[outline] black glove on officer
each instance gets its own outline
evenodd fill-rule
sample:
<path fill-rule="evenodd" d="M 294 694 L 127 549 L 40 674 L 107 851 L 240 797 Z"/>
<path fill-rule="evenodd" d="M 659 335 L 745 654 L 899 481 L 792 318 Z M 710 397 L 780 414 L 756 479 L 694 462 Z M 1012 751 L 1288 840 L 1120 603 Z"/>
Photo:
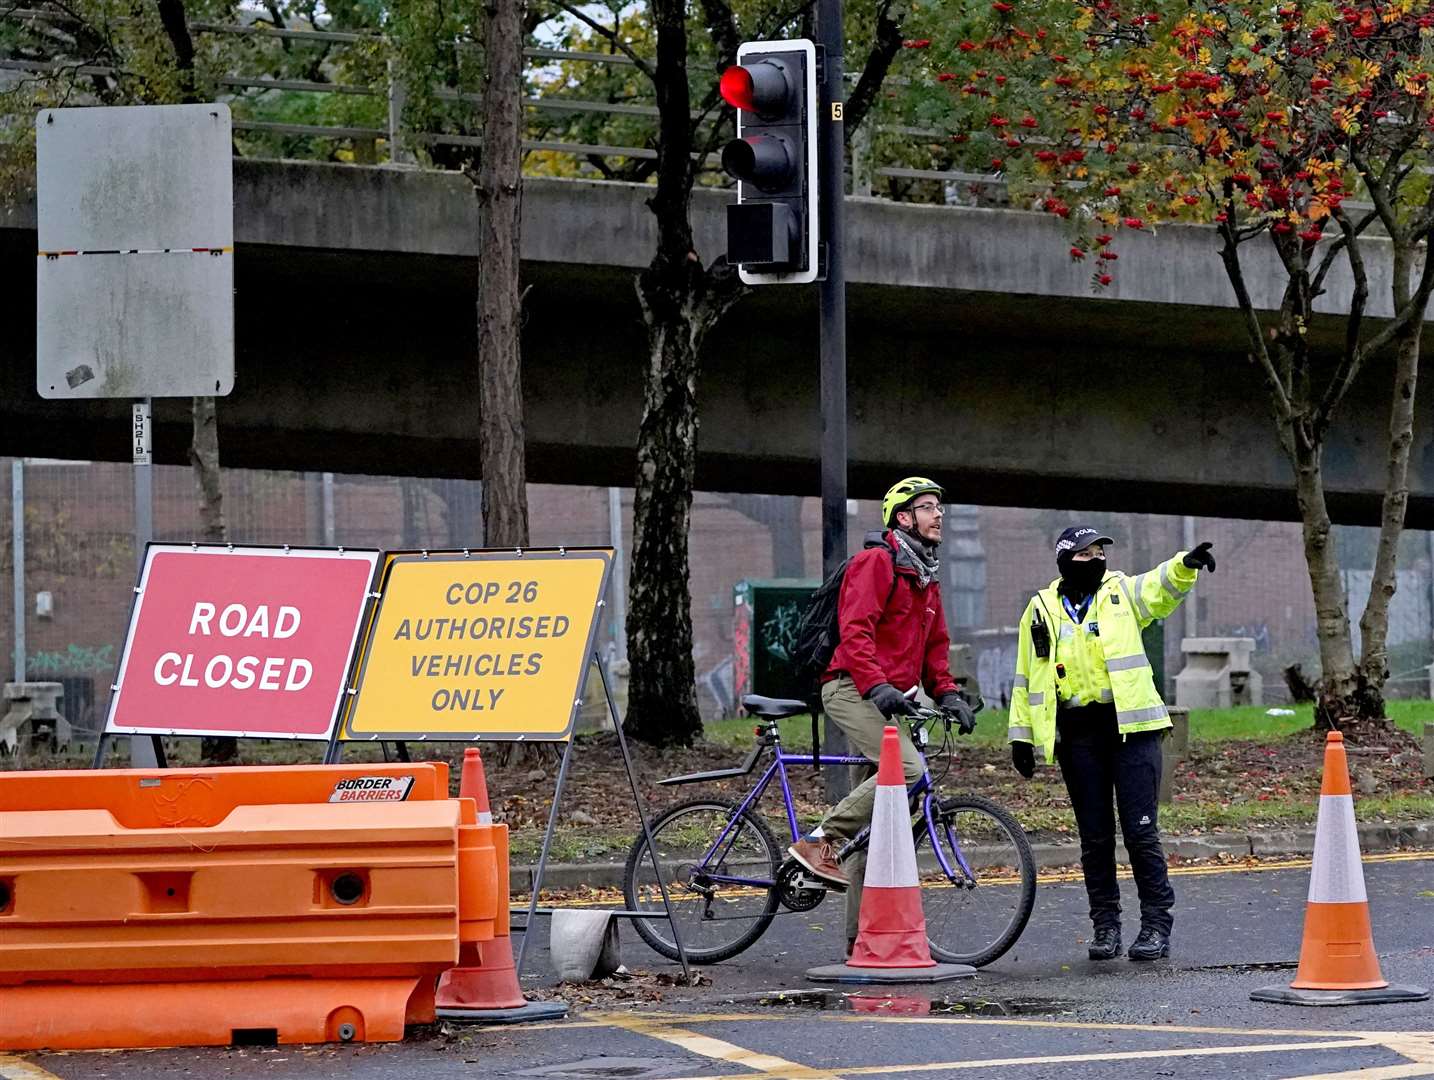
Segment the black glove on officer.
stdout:
<path fill-rule="evenodd" d="M 910 701 L 890 684 L 885 682 L 874 685 L 864 696 L 874 704 L 887 720 L 900 715 L 913 715 L 915 710 Z"/>
<path fill-rule="evenodd" d="M 971 707 L 959 692 L 953 691 L 942 696 L 939 702 L 941 710 L 955 718 L 960 734 L 967 735 L 974 731 L 976 724 L 976 717 Z"/>
<path fill-rule="evenodd" d="M 1206 569 L 1212 573 L 1216 568 L 1216 562 L 1210 550 L 1212 546 L 1212 542 L 1203 542 L 1183 556 L 1182 561 L 1185 567 L 1192 569 Z"/>
<path fill-rule="evenodd" d="M 1035 769 L 1034 748 L 1031 743 L 1023 742 L 1011 742 L 1011 749 L 1012 763 L 1016 770 L 1023 778 L 1028 779 L 1032 778 Z"/>

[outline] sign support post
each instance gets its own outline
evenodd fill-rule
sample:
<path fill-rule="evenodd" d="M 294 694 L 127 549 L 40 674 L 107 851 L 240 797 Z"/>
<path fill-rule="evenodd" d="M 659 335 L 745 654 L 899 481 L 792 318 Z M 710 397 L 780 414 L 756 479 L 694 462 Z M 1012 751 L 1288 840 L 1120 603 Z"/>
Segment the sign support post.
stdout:
<path fill-rule="evenodd" d="M 153 540 L 152 398 L 146 397 L 132 405 L 131 437 L 133 468 L 135 548 L 138 572 L 142 574 L 148 545 Z M 139 768 L 166 768 L 164 751 L 161 736 L 153 735 L 146 738 L 142 736 L 130 736 L 130 765 Z M 104 738 L 103 734 L 98 745 L 95 768 L 103 762 Z"/>
<path fill-rule="evenodd" d="M 379 597 L 353 671 L 339 737 L 345 741 L 395 742 L 400 754 L 406 753 L 405 740 L 533 742 L 565 742 L 524 924 L 510 928 L 523 933 L 515 968 L 522 974 L 534 918 L 554 911 L 537 907 L 574 751 L 574 729 L 583 701 L 589 664 L 596 663 L 640 822 L 659 881 L 664 910 L 608 912 L 608 916 L 670 922 L 685 976 L 690 980 L 691 971 L 660 872 L 623 727 L 597 647 L 615 555 L 609 548 L 532 549 L 389 552 L 380 578 Z M 336 740 L 330 760 L 340 751 Z"/>
<path fill-rule="evenodd" d="M 597 652 L 593 652 L 591 661 L 597 668 L 622 755 L 626 772 L 648 852 L 663 901 L 666 918 L 671 928 L 685 979 L 691 983 L 691 969 L 678 925 L 672 911 L 671 901 L 657 856 L 647 816 L 642 804 L 624 731 L 624 722 L 617 709 L 606 668 Z M 555 793 L 532 887 L 523 936 L 516 965 L 518 975 L 522 972 L 534 918 L 539 912 L 537 904 L 574 742 L 570 737 L 561 760 Z M 654 913 L 626 911 L 614 914 L 635 918 L 662 918 Z"/>

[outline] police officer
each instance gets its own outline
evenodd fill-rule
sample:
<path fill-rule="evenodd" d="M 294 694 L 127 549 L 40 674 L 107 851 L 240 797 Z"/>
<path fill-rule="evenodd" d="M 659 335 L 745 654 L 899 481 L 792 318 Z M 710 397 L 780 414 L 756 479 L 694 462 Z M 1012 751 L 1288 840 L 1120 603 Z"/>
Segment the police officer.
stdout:
<path fill-rule="evenodd" d="M 1115 803 L 1141 904 L 1141 929 L 1127 956 L 1142 961 L 1168 957 L 1174 899 L 1158 829 L 1157 800 L 1162 764 L 1160 743 L 1171 724 L 1143 647 L 1140 631 L 1154 620 L 1168 617 L 1191 590 L 1201 568 L 1215 570 L 1210 542 L 1203 543 L 1134 578 L 1107 569 L 1105 548 L 1113 539 L 1090 526 L 1073 526 L 1062 531 L 1055 546 L 1060 576 L 1033 597 L 1022 615 L 1008 731 L 1014 767 L 1027 779 L 1034 774 L 1036 745 L 1042 749 L 1046 762 L 1057 761 L 1070 796 L 1080 834 L 1082 868 L 1095 932 L 1088 953 L 1092 960 L 1114 959 L 1121 951 L 1120 903 L 1115 864 Z"/>

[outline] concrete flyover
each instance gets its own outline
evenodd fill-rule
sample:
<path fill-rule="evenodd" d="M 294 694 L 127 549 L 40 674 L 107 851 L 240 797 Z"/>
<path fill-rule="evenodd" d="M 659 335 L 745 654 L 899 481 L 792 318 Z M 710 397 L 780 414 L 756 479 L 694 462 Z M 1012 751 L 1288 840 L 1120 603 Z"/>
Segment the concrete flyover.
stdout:
<path fill-rule="evenodd" d="M 849 207 L 850 435 L 852 494 L 873 496 L 897 474 L 916 471 L 945 478 L 959 500 L 984 503 L 1278 518 L 1296 516 L 1288 466 L 1277 449 L 1262 386 L 1249 363 L 1210 231 L 1194 227 L 1121 237 L 1117 282 L 1100 297 L 1090 291 L 1090 267 L 1067 258 L 1060 223 L 1044 215 L 852 200 Z M 238 367 L 235 392 L 219 406 L 224 460 L 234 466 L 440 476 L 477 476 L 474 318 L 476 206 L 467 182 L 458 176 L 398 169 L 239 160 L 235 162 Z M 631 482 L 646 348 L 632 278 L 653 251 L 654 223 L 641 186 L 535 179 L 525 186 L 525 390 L 532 480 L 623 486 Z M 816 493 L 818 436 L 815 292 L 802 286 L 755 289 L 709 339 L 702 376 L 699 487 L 716 490 Z M 9 315 L 0 365 L 0 450 L 2 454 L 126 460 L 125 404 L 42 402 L 34 391 L 34 208 L 0 208 L 0 281 Z M 1325 461 L 1336 515 L 1349 522 L 1376 521 L 1390 383 L 1388 364 L 1375 361 L 1339 418 Z M 1428 388 L 1422 388 L 1412 468 L 1410 524 L 1434 528 L 1434 459 Z M 157 401 L 157 460 L 182 463 L 187 439 L 187 401 Z M 699 190 L 692 201 L 700 253 L 708 259 L 719 249 L 725 193 Z M 1258 304 L 1275 306 L 1279 274 L 1262 247 L 1252 244 L 1246 267 Z M 1374 258 L 1372 314 L 1388 316 L 1387 260 Z M 1341 329 L 1332 317 L 1313 328 L 1316 343 L 1332 353 Z M 1324 305 L 1337 312 L 1350 284 L 1336 277 Z"/>

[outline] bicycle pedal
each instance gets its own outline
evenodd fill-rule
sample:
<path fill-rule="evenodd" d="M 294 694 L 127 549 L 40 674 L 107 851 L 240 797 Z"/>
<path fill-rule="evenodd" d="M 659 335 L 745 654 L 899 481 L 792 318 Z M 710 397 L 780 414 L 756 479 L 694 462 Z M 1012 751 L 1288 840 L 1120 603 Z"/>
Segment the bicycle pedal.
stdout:
<path fill-rule="evenodd" d="M 799 870 L 792 878 L 793 885 L 796 889 L 805 890 L 813 890 L 843 892 L 845 890 L 829 882 Z"/>

